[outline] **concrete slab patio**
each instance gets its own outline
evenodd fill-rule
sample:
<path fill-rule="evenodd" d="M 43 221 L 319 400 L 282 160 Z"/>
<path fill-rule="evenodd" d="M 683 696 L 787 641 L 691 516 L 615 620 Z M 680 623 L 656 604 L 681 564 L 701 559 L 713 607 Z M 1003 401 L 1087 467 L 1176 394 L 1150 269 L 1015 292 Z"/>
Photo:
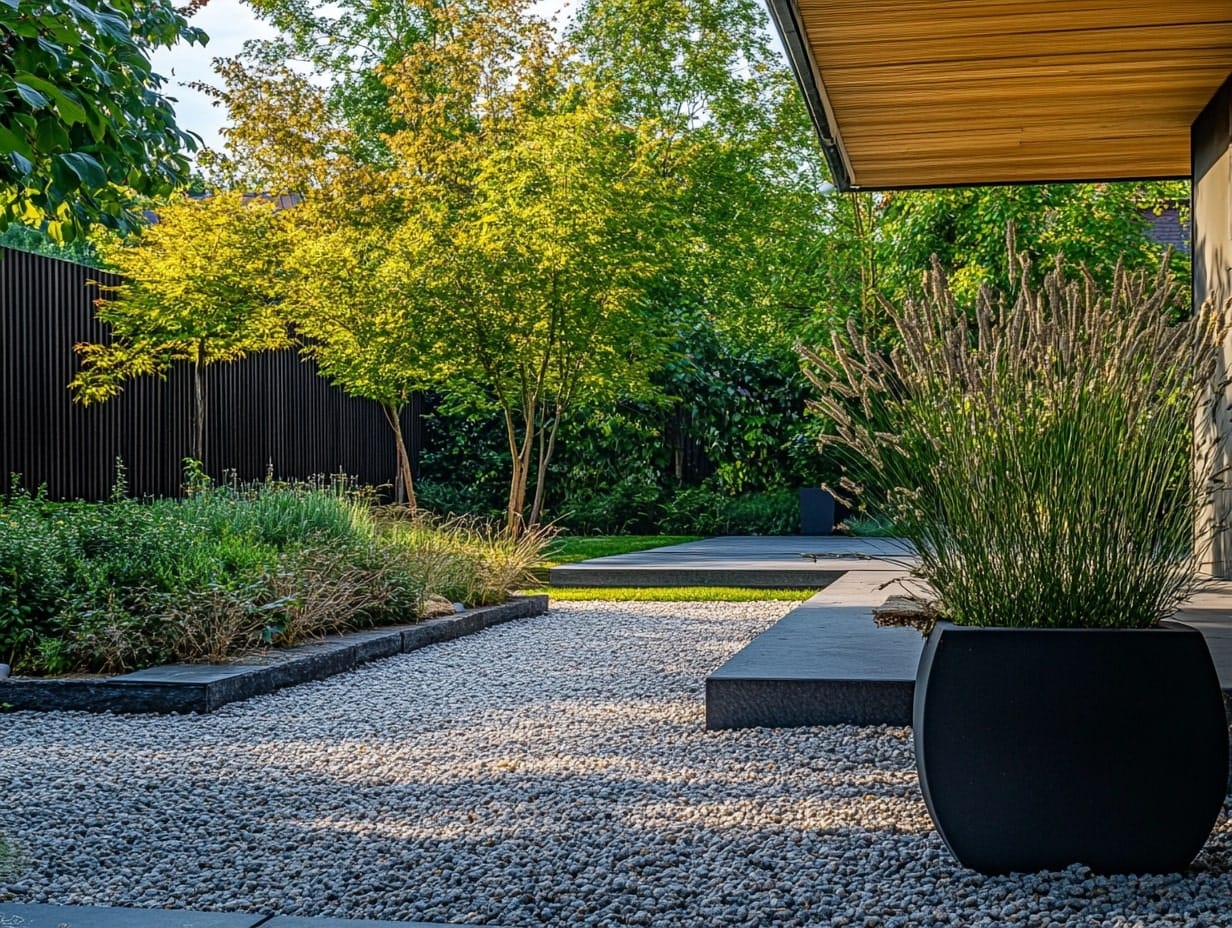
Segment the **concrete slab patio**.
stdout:
<path fill-rule="evenodd" d="M 851 571 L 902 569 L 914 559 L 902 542 L 892 539 L 833 536 L 729 536 L 593 559 L 551 569 L 550 583 L 563 587 L 738 586 L 756 588 L 821 589 Z"/>
<path fill-rule="evenodd" d="M 712 730 L 758 727 L 792 727 L 837 724 L 910 726 L 915 678 L 924 639 L 914 628 L 876 627 L 871 612 L 898 588 L 910 589 L 906 572 L 868 570 L 848 573 L 779 621 L 706 678 L 706 727 Z M 1176 618 L 1201 630 L 1206 638 L 1228 704 L 1232 708 L 1232 581 L 1212 582 L 1177 613 Z"/>

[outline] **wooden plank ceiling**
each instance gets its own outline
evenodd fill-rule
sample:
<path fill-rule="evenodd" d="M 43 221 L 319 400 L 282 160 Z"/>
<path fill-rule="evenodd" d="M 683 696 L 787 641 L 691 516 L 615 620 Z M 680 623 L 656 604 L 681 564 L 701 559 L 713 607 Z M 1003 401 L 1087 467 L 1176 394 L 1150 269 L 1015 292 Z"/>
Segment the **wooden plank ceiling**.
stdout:
<path fill-rule="evenodd" d="M 794 64 L 834 164 L 840 161 L 847 174 L 839 186 L 870 189 L 973 184 L 1180 177 L 1190 174 L 1190 124 L 1232 71 L 1232 0 L 857 0 L 771 0 L 772 10 L 791 52 L 791 30 L 798 32 Z"/>

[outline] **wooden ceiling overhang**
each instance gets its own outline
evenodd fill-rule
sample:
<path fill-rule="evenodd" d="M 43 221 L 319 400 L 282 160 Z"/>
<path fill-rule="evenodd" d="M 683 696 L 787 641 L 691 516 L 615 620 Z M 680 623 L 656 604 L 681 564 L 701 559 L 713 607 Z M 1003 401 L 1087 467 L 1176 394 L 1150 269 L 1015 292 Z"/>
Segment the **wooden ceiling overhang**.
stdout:
<path fill-rule="evenodd" d="M 1232 71 L 1232 0 L 768 0 L 838 187 L 843 190 L 1187 177 L 1190 173 L 1190 126 Z"/>

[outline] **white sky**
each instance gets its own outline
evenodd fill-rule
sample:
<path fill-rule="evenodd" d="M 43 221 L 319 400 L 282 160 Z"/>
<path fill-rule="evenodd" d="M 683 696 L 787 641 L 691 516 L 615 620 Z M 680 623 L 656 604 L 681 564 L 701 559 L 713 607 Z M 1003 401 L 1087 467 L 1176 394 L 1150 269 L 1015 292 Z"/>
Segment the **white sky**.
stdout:
<path fill-rule="evenodd" d="M 258 21 L 250 9 L 236 0 L 210 0 L 207 6 L 191 18 L 191 24 L 204 30 L 211 38 L 206 46 L 181 44 L 171 49 L 157 49 L 151 58 L 154 71 L 168 79 L 163 91 L 166 95 L 176 99 L 177 122 L 181 128 L 199 134 L 208 147 L 222 147 L 218 131 L 225 122 L 225 111 L 212 105 L 208 97 L 181 84 L 197 81 L 213 84 L 217 83 L 211 64 L 212 59 L 235 56 L 247 39 L 272 37 L 273 31 L 266 25 Z"/>

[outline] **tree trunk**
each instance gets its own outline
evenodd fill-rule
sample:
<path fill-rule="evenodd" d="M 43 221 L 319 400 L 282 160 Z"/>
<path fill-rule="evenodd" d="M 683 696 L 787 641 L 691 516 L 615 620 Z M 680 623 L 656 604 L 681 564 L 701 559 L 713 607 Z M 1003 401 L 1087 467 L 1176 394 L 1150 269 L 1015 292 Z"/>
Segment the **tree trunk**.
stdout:
<path fill-rule="evenodd" d="M 507 511 L 507 528 L 511 536 L 515 538 L 520 537 L 525 527 L 524 517 L 531 455 L 535 438 L 535 424 L 533 412 L 526 416 L 526 432 L 519 448 L 516 438 L 516 433 L 511 412 L 506 409 L 506 421 L 511 450 L 512 471 Z"/>
<path fill-rule="evenodd" d="M 394 433 L 398 465 L 398 476 L 403 489 L 405 490 L 407 507 L 412 513 L 417 512 L 417 499 L 415 493 L 410 461 L 403 434 L 400 421 L 400 414 L 403 407 L 394 406 L 390 404 L 382 404 L 382 409 Z"/>
<path fill-rule="evenodd" d="M 535 491 L 528 525 L 532 528 L 537 527 L 542 513 L 548 464 L 553 459 L 559 425 L 564 411 L 558 403 L 555 410 L 550 426 L 545 429 L 540 428 L 539 443 L 540 449 Z M 545 443 L 544 437 L 546 433 L 547 438 Z"/>
<path fill-rule="evenodd" d="M 194 399 L 192 428 L 193 434 L 191 448 L 191 458 L 204 466 L 204 432 L 206 408 L 206 388 L 204 379 L 205 353 L 205 343 L 202 339 L 197 346 L 196 358 L 193 367 L 193 381 Z"/>

